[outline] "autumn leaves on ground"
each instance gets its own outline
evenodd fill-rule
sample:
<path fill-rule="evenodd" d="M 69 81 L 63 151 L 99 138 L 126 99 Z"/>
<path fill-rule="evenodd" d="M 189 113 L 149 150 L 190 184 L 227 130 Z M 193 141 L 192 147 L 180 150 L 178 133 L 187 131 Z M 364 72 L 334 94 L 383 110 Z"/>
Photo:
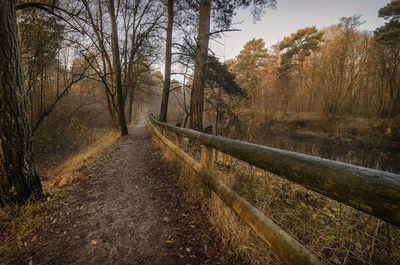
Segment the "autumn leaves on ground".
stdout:
<path fill-rule="evenodd" d="M 9 234 L 2 234 L 2 254 L 8 255 L 11 264 L 218 264 L 221 256 L 218 237 L 197 205 L 188 203 L 177 186 L 173 172 L 161 162 L 160 157 L 152 146 L 150 138 L 144 127 L 131 128 L 131 134 L 121 139 L 108 135 L 98 150 L 89 149 L 86 153 L 79 155 L 57 170 L 55 174 L 63 177 L 63 181 L 45 183 L 55 193 L 49 194 L 48 201 L 34 203 L 18 209 L 19 213 L 2 212 L 2 221 L 4 225 L 11 225 L 8 230 Z M 8 216 L 14 220 L 10 223 L 4 219 Z M 75 176 L 74 179 L 68 178 L 65 182 L 65 176 Z M 22 230 L 28 226 L 30 230 Z M 53 190 L 62 186 L 64 188 Z"/>

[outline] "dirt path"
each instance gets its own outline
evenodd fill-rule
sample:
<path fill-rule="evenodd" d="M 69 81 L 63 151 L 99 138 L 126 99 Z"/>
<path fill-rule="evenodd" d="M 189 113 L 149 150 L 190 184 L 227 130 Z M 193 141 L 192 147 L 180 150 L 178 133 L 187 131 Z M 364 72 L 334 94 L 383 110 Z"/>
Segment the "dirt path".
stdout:
<path fill-rule="evenodd" d="M 197 208 L 186 203 L 182 195 L 174 183 L 172 172 L 161 162 L 160 158 L 152 146 L 149 135 L 143 126 L 132 130 L 130 135 L 121 139 L 108 150 L 89 171 L 89 178 L 71 187 L 72 191 L 65 203 L 61 205 L 40 232 L 37 240 L 27 247 L 17 260 L 13 260 L 10 264 L 173 264 L 219 264 L 220 252 L 218 240 L 205 219 Z"/>

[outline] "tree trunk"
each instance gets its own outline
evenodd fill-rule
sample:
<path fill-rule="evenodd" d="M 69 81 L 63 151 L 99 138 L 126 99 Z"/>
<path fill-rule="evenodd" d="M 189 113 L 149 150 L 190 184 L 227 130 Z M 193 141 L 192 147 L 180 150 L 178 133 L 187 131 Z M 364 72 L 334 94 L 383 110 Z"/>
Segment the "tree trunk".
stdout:
<path fill-rule="evenodd" d="M 115 112 L 114 107 L 111 96 L 109 94 L 109 89 L 106 84 L 105 86 L 104 84 L 104 94 L 106 98 L 107 105 L 107 109 L 109 113 L 111 120 L 114 126 L 117 125 Z M 117 127 L 119 126 L 115 126 Z"/>
<path fill-rule="evenodd" d="M 135 89 L 133 86 L 129 91 L 128 97 L 129 95 L 128 110 L 128 122 L 132 122 L 133 103 L 134 101 L 134 93 Z"/>
<path fill-rule="evenodd" d="M 121 136 L 124 136 L 128 134 L 128 130 L 125 116 L 123 95 L 121 70 L 120 57 L 118 38 L 117 23 L 115 13 L 114 0 L 109 0 L 108 5 L 109 14 L 110 18 L 112 35 L 112 50 L 114 79 L 113 82 L 116 89 L 117 94 L 118 116 Z"/>
<path fill-rule="evenodd" d="M 159 116 L 160 121 L 165 122 L 167 121 L 167 117 L 168 105 L 170 89 L 171 72 L 172 54 L 172 44 L 173 22 L 173 0 L 168 0 L 168 17 L 167 32 L 166 47 L 165 70 L 165 79 L 163 88 L 163 92 L 160 113 L 160 118 Z"/>
<path fill-rule="evenodd" d="M 195 66 L 193 83 L 191 95 L 190 112 L 190 128 L 195 130 L 202 131 L 203 129 L 203 118 L 204 98 L 204 94 L 205 80 L 208 51 L 210 24 L 211 0 L 201 0 L 200 7 L 199 27 L 198 34 L 198 43 L 196 48 L 195 61 Z"/>
<path fill-rule="evenodd" d="M 42 190 L 40 180 L 35 166 L 32 154 L 32 147 L 29 127 L 27 121 L 24 103 L 24 93 L 22 67 L 18 39 L 15 1 L 7 0 L 0 0 L 0 207 L 10 203 L 24 203 L 33 195 L 42 195 Z"/>

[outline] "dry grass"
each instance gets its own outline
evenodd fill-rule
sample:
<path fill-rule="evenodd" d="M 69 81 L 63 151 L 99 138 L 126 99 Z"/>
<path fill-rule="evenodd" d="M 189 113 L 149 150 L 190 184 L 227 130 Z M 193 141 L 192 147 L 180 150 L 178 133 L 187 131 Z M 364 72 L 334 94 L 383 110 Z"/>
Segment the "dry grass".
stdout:
<path fill-rule="evenodd" d="M 270 218 L 287 232 L 319 257 L 327 264 L 389 264 L 393 265 L 400 264 L 400 228 L 394 226 L 299 186 L 270 173 L 264 171 L 224 154 L 219 154 L 216 166 L 221 173 L 222 180 Z M 282 264 L 279 260 L 271 251 L 269 247 L 258 239 L 250 229 L 229 209 L 221 201 L 216 195 L 206 195 L 197 175 L 193 170 L 177 160 L 176 156 L 158 141 L 154 141 L 160 148 L 163 155 L 167 160 L 179 165 L 180 171 L 179 181 L 190 200 L 196 200 L 201 202 L 211 222 L 219 233 L 224 245 L 225 254 L 223 264 Z M 185 145 L 181 148 L 192 155 L 192 151 Z"/>
<path fill-rule="evenodd" d="M 21 206 L 10 206 L 0 209 L 0 264 L 4 264 L 18 254 L 18 250 L 25 245 L 30 244 L 38 239 L 34 234 L 48 218 L 49 215 L 66 195 L 66 190 L 61 188 L 81 178 L 84 170 L 96 161 L 103 153 L 108 148 L 120 137 L 117 131 L 111 131 L 99 137 L 97 141 L 90 147 L 84 150 L 77 155 L 65 161 L 56 168 L 48 171 L 46 180 L 42 181 L 43 188 L 46 196 L 46 200 L 39 200 L 33 199 L 25 205 Z"/>
<path fill-rule="evenodd" d="M 400 264 L 400 229 L 390 225 L 384 222 L 299 186 L 269 173 L 256 168 L 226 155 L 221 155 L 218 164 L 218 169 L 226 175 L 225 182 L 255 206 L 262 211 L 286 231 L 322 259 L 326 264 Z M 253 264 L 271 264 L 270 253 L 265 247 L 249 248 L 249 246 L 259 245 L 256 240 L 249 238 L 246 234 L 237 239 L 243 246 L 236 247 L 241 253 L 244 245 L 250 250 L 247 254 Z M 217 218 L 218 225 L 225 236 L 241 233 L 239 230 L 227 228 L 225 223 L 232 222 Z"/>
<path fill-rule="evenodd" d="M 104 151 L 110 147 L 119 137 L 118 131 L 113 130 L 100 137 L 93 145 L 67 160 L 55 168 L 50 170 L 46 174 L 47 180 L 43 182 L 44 189 L 50 189 L 54 187 L 63 187 L 77 180 L 81 177 L 83 170 L 89 167 L 98 158 L 102 155 Z"/>
<path fill-rule="evenodd" d="M 47 192 L 46 196 L 47 200 L 39 200 L 33 199 L 23 206 L 8 206 L 0 209 L 0 264 L 4 264 L 13 257 L 18 254 L 18 250 L 24 246 L 34 242 L 38 239 L 34 234 L 37 229 L 48 219 L 49 214 L 64 196 L 64 191 L 58 191 L 56 192 Z"/>

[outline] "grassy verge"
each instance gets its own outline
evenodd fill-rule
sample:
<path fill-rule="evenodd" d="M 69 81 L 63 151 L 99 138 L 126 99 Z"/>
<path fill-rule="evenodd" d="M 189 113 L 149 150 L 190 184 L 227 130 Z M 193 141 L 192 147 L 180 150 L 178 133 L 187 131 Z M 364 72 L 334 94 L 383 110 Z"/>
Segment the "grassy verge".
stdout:
<path fill-rule="evenodd" d="M 77 155 L 60 164 L 57 168 L 50 170 L 45 174 L 46 178 L 42 183 L 45 194 L 45 199 L 40 200 L 32 199 L 26 205 L 18 206 L 10 206 L 0 209 L 0 264 L 4 264 L 18 254 L 20 248 L 37 240 L 36 232 L 48 219 L 50 215 L 55 208 L 67 195 L 67 190 L 65 187 L 72 183 L 80 180 L 84 175 L 85 169 L 89 167 L 119 138 L 119 134 L 115 130 L 105 134 L 97 140 L 97 142 Z"/>
<path fill-rule="evenodd" d="M 107 149 L 118 139 L 119 135 L 117 131 L 110 131 L 103 136 L 98 139 L 93 145 L 75 156 L 74 156 L 62 163 L 57 167 L 48 171 L 46 174 L 48 180 L 43 183 L 44 189 L 50 189 L 56 187 L 63 187 L 78 180 L 82 177 L 82 172 L 96 161 L 103 153 Z"/>
<path fill-rule="evenodd" d="M 19 248 L 29 243 L 36 241 L 37 237 L 33 235 L 37 229 L 48 219 L 49 214 L 63 197 L 66 194 L 62 191 L 52 192 L 46 192 L 46 199 L 40 200 L 32 199 L 25 205 L 21 206 L 13 205 L 0 209 L 0 264 L 4 264 L 9 260 L 17 255 Z"/>

